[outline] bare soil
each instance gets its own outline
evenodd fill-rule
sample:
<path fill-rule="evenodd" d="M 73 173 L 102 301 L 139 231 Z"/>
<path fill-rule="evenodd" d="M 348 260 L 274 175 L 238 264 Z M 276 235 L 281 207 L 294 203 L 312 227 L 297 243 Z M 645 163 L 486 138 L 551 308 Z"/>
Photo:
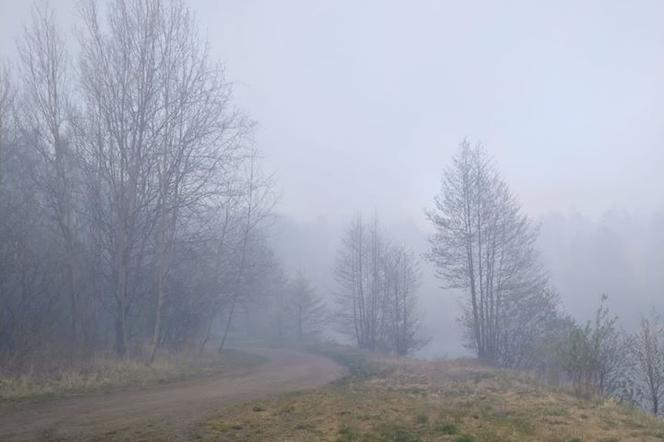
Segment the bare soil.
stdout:
<path fill-rule="evenodd" d="M 34 404 L 27 403 L 17 404 L 0 408 L 0 441 L 28 440 L 185 440 L 192 438 L 196 424 L 210 418 L 229 405 L 282 393 L 313 388 L 329 383 L 344 375 L 345 369 L 337 363 L 325 357 L 291 350 L 273 349 L 252 349 L 251 352 L 267 357 L 269 361 L 244 370 L 238 370 L 205 378 L 155 386 L 134 391 L 123 391 L 107 394 L 65 399 L 56 399 Z"/>

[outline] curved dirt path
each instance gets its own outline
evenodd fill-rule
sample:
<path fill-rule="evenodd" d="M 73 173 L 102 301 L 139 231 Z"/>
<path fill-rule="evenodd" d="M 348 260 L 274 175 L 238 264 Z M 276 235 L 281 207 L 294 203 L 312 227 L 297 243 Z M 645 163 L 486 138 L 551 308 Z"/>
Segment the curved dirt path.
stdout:
<path fill-rule="evenodd" d="M 346 372 L 343 367 L 326 357 L 290 350 L 261 349 L 249 351 L 268 357 L 269 361 L 250 368 L 246 371 L 221 374 L 202 379 L 146 388 L 135 391 L 127 391 L 76 398 L 55 400 L 37 404 L 24 404 L 0 409 L 0 441 L 27 440 L 179 440 L 188 439 L 195 424 L 228 405 L 280 393 L 318 387 L 338 379 Z"/>

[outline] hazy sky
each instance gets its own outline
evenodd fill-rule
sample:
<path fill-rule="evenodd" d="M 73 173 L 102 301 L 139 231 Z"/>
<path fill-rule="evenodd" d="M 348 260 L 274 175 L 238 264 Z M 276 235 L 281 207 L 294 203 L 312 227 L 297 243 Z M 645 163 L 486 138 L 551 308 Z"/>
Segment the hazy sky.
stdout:
<path fill-rule="evenodd" d="M 453 2 L 435 1 L 321 1 L 195 0 L 190 2 L 210 42 L 213 53 L 222 59 L 235 86 L 237 103 L 260 124 L 257 139 L 271 169 L 276 171 L 282 192 L 281 212 L 303 219 L 346 215 L 365 207 L 391 217 L 407 217 L 423 226 L 422 208 L 429 206 L 437 189 L 439 176 L 460 139 L 483 140 L 527 211 L 536 217 L 550 210 L 576 209 L 593 215 L 615 207 L 650 210 L 664 206 L 664 183 L 661 176 L 664 154 L 664 1 Z M 27 14 L 30 1 L 0 0 L 0 52 L 8 54 Z M 74 0 L 56 1 L 66 27 L 71 26 Z"/>
<path fill-rule="evenodd" d="M 210 41 L 212 53 L 225 63 L 229 80 L 234 83 L 237 104 L 258 122 L 257 141 L 270 171 L 275 171 L 282 196 L 279 212 L 303 224 L 324 217 L 327 223 L 342 224 L 357 210 L 380 213 L 387 225 L 413 224 L 425 231 L 430 230 L 422 214 L 438 190 L 440 174 L 463 137 L 484 143 L 527 212 L 538 220 L 550 212 L 579 213 L 596 220 L 610 208 L 648 215 L 664 209 L 664 2 L 660 1 L 427 1 L 346 1 L 192 0 L 202 31 Z M 10 54 L 31 2 L 0 0 L 0 54 Z M 572 306 L 579 296 L 598 298 L 599 281 L 578 283 L 576 273 L 561 284 L 565 303 Z M 578 267 L 564 263 L 576 251 L 574 243 L 546 262 L 571 273 Z M 74 0 L 53 1 L 67 30 L 73 24 Z M 549 230 L 545 239 L 553 247 L 567 234 Z M 423 301 L 432 310 L 448 308 L 454 301 L 435 305 L 433 293 Z M 588 257 L 596 253 L 592 241 L 587 239 L 584 246 Z M 655 296 L 653 289 L 643 289 L 644 296 Z M 332 250 L 338 238 L 326 240 Z M 617 261 L 609 271 L 624 268 Z"/>
<path fill-rule="evenodd" d="M 573 208 L 595 214 L 612 207 L 644 208 L 663 207 L 664 187 L 661 171 L 664 160 L 664 2 L 651 2 L 405 2 L 260 2 L 243 0 L 232 2 L 196 2 L 213 44 L 227 64 L 230 78 L 237 83 L 238 100 L 260 122 L 259 143 L 278 172 L 284 190 L 283 211 L 305 217 L 375 206 L 379 212 L 421 218 L 421 208 L 429 205 L 442 169 L 463 136 L 484 141 L 528 212 L 537 215 L 548 210 Z"/>

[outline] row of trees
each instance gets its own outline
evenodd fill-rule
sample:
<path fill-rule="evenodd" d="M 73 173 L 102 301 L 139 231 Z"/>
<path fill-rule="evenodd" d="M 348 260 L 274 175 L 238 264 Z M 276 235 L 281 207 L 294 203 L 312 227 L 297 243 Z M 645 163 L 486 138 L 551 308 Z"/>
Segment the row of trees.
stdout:
<path fill-rule="evenodd" d="M 261 175 L 259 159 L 251 141 L 252 122 L 235 109 L 221 65 L 210 60 L 206 44 L 201 42 L 191 13 L 180 0 L 112 0 L 103 11 L 94 0 L 80 4 L 76 44 L 58 32 L 52 11 L 45 5 L 36 7 L 19 45 L 19 56 L 12 74 L 7 67 L 0 70 L 0 360 L 19 363 L 31 356 L 54 352 L 91 351 L 111 343 L 120 357 L 149 345 L 145 354 L 150 361 L 159 347 L 197 342 L 202 350 L 215 328 L 227 333 L 238 305 L 252 296 L 251 286 L 263 278 L 269 252 L 262 238 L 263 226 L 274 204 L 270 179 Z M 74 56 L 66 48 L 77 48 Z"/>
<path fill-rule="evenodd" d="M 301 271 L 291 278 L 287 277 L 277 264 L 270 270 L 269 286 L 264 288 L 264 294 L 258 298 L 258 302 L 245 304 L 243 308 L 245 317 L 243 322 L 244 328 L 242 332 L 246 335 L 257 337 L 263 341 L 276 345 L 308 345 L 321 340 L 330 322 L 330 316 L 325 302 Z"/>
<path fill-rule="evenodd" d="M 92 0 L 80 3 L 76 37 L 60 34 L 47 3 L 37 5 L 20 43 L 14 71 L 0 69 L 0 352 L 5 367 L 17 368 L 36 359 L 58 354 L 79 357 L 112 347 L 118 356 L 140 355 L 151 363 L 160 347 L 177 348 L 194 344 L 201 353 L 217 334 L 221 351 L 231 333 L 244 328 L 276 342 L 307 342 L 320 337 L 326 325 L 337 318 L 363 348 L 407 354 L 422 346 L 415 297 L 419 275 L 416 259 L 402 246 L 393 244 L 378 231 L 377 222 L 367 227 L 359 217 L 349 229 L 337 266 L 337 276 L 347 292 L 338 296 L 341 315 L 333 319 L 303 274 L 289 280 L 267 245 L 264 227 L 275 203 L 271 179 L 260 174 L 259 157 L 252 144 L 253 123 L 233 106 L 230 85 L 225 81 L 222 66 L 210 59 L 206 45 L 200 41 L 193 16 L 181 0 L 111 0 L 105 9 Z"/>
<path fill-rule="evenodd" d="M 351 337 L 358 347 L 369 350 L 391 352 L 401 355 L 406 355 L 422 347 L 426 342 L 421 333 L 419 313 L 417 309 L 417 291 L 420 275 L 417 261 L 405 247 L 390 240 L 380 231 L 377 218 L 367 224 L 359 215 L 351 223 L 346 232 L 336 261 L 335 274 L 340 290 L 335 294 L 338 307 L 337 322 L 342 332 Z"/>

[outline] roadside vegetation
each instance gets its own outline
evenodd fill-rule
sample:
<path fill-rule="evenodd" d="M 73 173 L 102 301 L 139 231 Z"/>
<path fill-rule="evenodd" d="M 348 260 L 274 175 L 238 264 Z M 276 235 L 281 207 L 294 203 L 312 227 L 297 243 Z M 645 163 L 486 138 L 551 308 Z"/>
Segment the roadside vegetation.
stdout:
<path fill-rule="evenodd" d="M 472 360 L 461 360 L 428 362 L 371 355 L 355 350 L 350 351 L 328 348 L 322 352 L 349 366 L 349 376 L 327 387 L 313 391 L 296 393 L 231 407 L 202 427 L 198 436 L 207 441 L 316 440 L 345 442 L 356 441 L 453 441 L 458 442 L 481 441 L 651 441 L 664 440 L 664 423 L 636 409 L 609 399 L 581 399 L 563 389 L 545 386 L 529 376 L 508 370 L 485 367 Z"/>
<path fill-rule="evenodd" d="M 195 357 L 188 353 L 175 353 L 165 352 L 158 354 L 153 363 L 148 365 L 143 361 L 128 359 L 121 360 L 110 355 L 106 357 L 100 356 L 75 366 L 52 367 L 47 373 L 36 367 L 15 376 L 0 376 L 0 404 L 21 401 L 33 401 L 57 397 L 78 395 L 97 392 L 108 392 L 130 387 L 134 388 L 177 381 L 238 370 L 245 370 L 266 360 L 262 356 L 234 349 L 225 349 L 221 355 L 215 352 Z"/>

